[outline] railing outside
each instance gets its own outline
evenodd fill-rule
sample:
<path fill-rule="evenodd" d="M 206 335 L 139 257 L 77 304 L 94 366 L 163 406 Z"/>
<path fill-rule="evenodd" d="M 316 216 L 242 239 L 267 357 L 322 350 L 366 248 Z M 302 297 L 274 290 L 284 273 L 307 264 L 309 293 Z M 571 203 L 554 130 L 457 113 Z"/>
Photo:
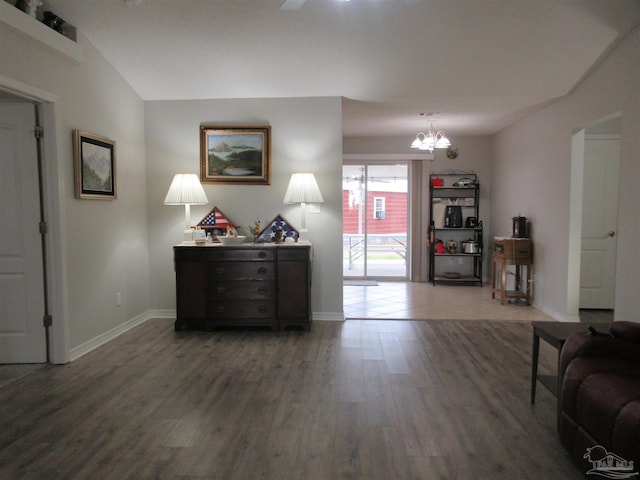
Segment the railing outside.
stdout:
<path fill-rule="evenodd" d="M 343 276 L 348 277 L 360 277 L 364 275 L 364 257 L 366 251 L 367 267 L 367 276 L 390 277 L 398 277 L 405 278 L 407 273 L 407 237 L 405 232 L 397 234 L 372 234 L 368 235 L 356 234 L 343 234 Z"/>

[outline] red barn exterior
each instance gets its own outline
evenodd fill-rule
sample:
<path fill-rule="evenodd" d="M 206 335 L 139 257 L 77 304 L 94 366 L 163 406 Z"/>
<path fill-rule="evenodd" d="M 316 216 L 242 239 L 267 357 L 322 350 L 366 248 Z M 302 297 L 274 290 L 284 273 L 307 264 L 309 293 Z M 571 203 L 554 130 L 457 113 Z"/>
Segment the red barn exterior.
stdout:
<path fill-rule="evenodd" d="M 372 235 L 379 234 L 406 234 L 407 216 L 407 192 L 400 192 L 372 191 L 368 192 L 366 217 L 367 221 L 367 233 Z M 343 190 L 343 235 L 364 233 L 364 205 L 358 205 L 357 202 L 350 201 L 350 192 L 347 190 Z M 385 199 L 382 201 L 378 200 L 378 203 L 384 203 L 383 214 L 374 215 L 374 207 L 376 203 L 376 199 Z M 358 224 L 359 218 L 362 213 L 362 227 L 359 231 Z M 360 212 L 361 207 L 363 211 Z"/>

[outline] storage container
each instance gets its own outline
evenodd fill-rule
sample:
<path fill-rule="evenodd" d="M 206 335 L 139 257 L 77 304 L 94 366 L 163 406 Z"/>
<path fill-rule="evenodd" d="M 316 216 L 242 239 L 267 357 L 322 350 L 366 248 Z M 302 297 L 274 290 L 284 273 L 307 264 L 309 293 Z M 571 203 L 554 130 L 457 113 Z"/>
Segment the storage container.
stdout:
<path fill-rule="evenodd" d="M 494 252 L 512 258 L 530 258 L 532 253 L 531 244 L 531 239 L 507 237 L 494 237 Z"/>

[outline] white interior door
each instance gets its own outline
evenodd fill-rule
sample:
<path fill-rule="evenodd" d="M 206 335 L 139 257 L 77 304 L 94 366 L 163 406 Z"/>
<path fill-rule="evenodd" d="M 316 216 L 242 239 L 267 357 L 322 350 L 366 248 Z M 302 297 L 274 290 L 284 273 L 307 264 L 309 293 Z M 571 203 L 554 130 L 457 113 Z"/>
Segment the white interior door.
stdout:
<path fill-rule="evenodd" d="M 580 308 L 591 309 L 614 309 L 615 273 L 619 167 L 619 139 L 615 136 L 595 136 L 585 138 L 584 165 L 584 180 L 580 290 Z"/>
<path fill-rule="evenodd" d="M 2 206 L 0 215 L 0 363 L 41 363 L 46 361 L 46 333 L 43 325 L 44 307 L 44 291 L 41 240 L 39 229 L 40 215 L 37 150 L 35 138 L 33 134 L 35 123 L 34 107 L 31 103 L 0 104 L 0 201 Z"/>

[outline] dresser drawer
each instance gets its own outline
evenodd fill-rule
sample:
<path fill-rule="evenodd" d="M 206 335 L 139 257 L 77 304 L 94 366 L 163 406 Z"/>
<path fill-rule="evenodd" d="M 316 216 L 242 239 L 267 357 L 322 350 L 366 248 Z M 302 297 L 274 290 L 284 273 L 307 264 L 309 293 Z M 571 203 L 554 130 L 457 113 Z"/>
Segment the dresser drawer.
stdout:
<path fill-rule="evenodd" d="M 248 260 L 249 261 L 273 261 L 275 257 L 275 253 L 273 249 L 269 248 L 261 248 L 257 247 L 251 248 L 222 248 L 213 246 L 215 247 L 210 247 L 208 259 L 213 260 L 238 261 Z"/>
<path fill-rule="evenodd" d="M 249 300 L 229 300 L 217 301 L 210 297 L 208 313 L 210 318 L 217 319 L 229 319 L 232 325 L 234 319 L 259 318 L 275 318 L 275 304 L 273 300 L 269 299 L 264 301 L 258 300 L 253 301 Z"/>
<path fill-rule="evenodd" d="M 289 248 L 283 247 L 278 249 L 277 254 L 277 261 L 309 261 L 309 248 L 293 247 Z"/>
<path fill-rule="evenodd" d="M 215 246 L 188 246 L 182 247 L 180 246 L 174 247 L 174 257 L 176 261 L 214 261 L 218 260 L 227 261 L 240 261 L 244 260 L 253 261 L 273 261 L 275 258 L 275 253 L 273 248 L 264 248 L 258 247 L 242 248 Z"/>
<path fill-rule="evenodd" d="M 249 282 L 236 282 L 214 283 L 211 285 L 208 293 L 210 298 L 216 302 L 228 300 L 268 300 L 273 301 L 275 298 L 275 282 L 247 281 Z"/>
<path fill-rule="evenodd" d="M 256 280 L 263 281 L 275 279 L 275 264 L 271 262 L 210 262 L 208 272 L 208 280 L 216 283 L 221 282 L 243 280 Z"/>

